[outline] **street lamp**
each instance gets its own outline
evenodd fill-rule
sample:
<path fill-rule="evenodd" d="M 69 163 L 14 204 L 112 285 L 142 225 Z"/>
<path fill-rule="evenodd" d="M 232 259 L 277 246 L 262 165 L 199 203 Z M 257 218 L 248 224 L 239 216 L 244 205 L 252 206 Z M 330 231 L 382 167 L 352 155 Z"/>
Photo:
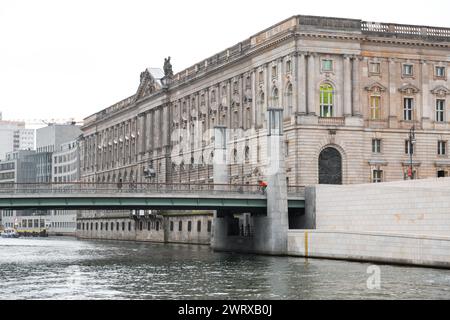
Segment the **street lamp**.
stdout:
<path fill-rule="evenodd" d="M 413 125 L 414 126 L 410 129 L 409 136 L 409 145 L 410 161 L 410 165 L 408 175 L 412 181 L 414 179 L 413 172 L 413 150 L 414 146 L 416 143 L 415 130 L 415 126 Z"/>

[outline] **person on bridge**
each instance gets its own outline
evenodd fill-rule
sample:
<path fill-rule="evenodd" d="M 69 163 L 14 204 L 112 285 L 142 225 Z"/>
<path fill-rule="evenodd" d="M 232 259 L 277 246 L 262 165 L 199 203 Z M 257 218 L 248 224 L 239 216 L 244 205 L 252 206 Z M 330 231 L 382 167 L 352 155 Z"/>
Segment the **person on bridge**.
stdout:
<path fill-rule="evenodd" d="M 268 186 L 267 182 L 266 182 L 262 180 L 259 181 L 259 186 L 262 193 L 265 194 L 266 194 L 266 190 Z"/>
<path fill-rule="evenodd" d="M 117 186 L 119 190 L 120 192 L 122 188 L 122 179 L 119 179 L 118 184 L 117 182 Z"/>

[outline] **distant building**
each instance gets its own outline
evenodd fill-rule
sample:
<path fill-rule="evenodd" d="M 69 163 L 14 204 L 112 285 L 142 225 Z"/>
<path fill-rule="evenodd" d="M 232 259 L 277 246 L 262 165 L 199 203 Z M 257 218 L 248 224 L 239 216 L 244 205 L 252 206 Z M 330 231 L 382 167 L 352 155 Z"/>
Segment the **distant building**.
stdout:
<path fill-rule="evenodd" d="M 5 160 L 0 160 L 0 193 L 2 186 L 9 188 L 12 183 L 34 183 L 36 175 L 33 157 L 36 151 L 29 151 L 21 150 L 5 154 Z M 5 228 L 14 227 L 17 216 L 28 215 L 33 213 L 30 211 L 0 210 L 1 223 Z"/>
<path fill-rule="evenodd" d="M 60 151 L 62 146 L 77 139 L 82 134 L 80 127 L 73 124 L 67 124 L 63 125 L 57 124 L 51 124 L 46 127 L 37 130 L 37 135 L 36 146 L 37 152 L 35 158 L 37 170 L 37 174 L 36 181 L 40 183 L 50 183 L 52 181 L 52 163 L 53 159 L 52 156 L 54 151 Z"/>
<path fill-rule="evenodd" d="M 34 150 L 35 145 L 34 143 L 35 137 L 35 133 L 34 129 L 25 129 L 25 122 L 21 122 L 9 121 L 2 120 L 2 115 L 0 112 L 0 159 L 4 159 L 7 153 L 20 150 Z"/>
<path fill-rule="evenodd" d="M 63 188 L 70 187 L 70 182 L 77 182 L 80 180 L 79 159 L 79 150 L 77 140 L 62 144 L 52 155 L 52 183 L 58 183 L 58 187 Z M 70 210 L 53 210 L 50 219 L 51 226 L 49 230 L 50 234 L 71 235 L 75 234 L 76 229 L 76 211 Z"/>

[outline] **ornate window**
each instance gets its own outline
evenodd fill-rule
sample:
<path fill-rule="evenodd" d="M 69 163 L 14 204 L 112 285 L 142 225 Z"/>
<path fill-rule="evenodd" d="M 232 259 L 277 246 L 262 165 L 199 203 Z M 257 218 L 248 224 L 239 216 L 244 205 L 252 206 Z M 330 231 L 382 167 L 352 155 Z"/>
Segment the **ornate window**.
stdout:
<path fill-rule="evenodd" d="M 381 96 L 377 95 L 374 95 L 370 96 L 370 119 L 373 120 L 380 120 L 381 118 Z"/>
<path fill-rule="evenodd" d="M 381 170 L 373 170 L 372 173 L 372 182 L 375 183 L 381 183 L 383 180 L 383 171 Z"/>
<path fill-rule="evenodd" d="M 372 153 L 377 154 L 381 153 L 381 140 L 379 139 L 373 139 L 372 142 Z"/>
<path fill-rule="evenodd" d="M 279 92 L 277 88 L 275 87 L 272 92 L 272 100 L 273 106 L 271 106 L 276 108 L 279 107 Z"/>
<path fill-rule="evenodd" d="M 292 84 L 289 83 L 287 88 L 286 95 L 287 114 L 288 116 L 292 115 L 293 111 L 293 88 Z"/>
<path fill-rule="evenodd" d="M 333 87 L 329 84 L 324 84 L 320 86 L 320 117 L 329 118 L 329 117 L 333 117 L 334 97 L 334 91 Z"/>
<path fill-rule="evenodd" d="M 445 104 L 446 100 L 444 99 L 436 99 L 436 122 L 444 122 L 445 120 Z"/>
<path fill-rule="evenodd" d="M 292 64 L 291 60 L 287 60 L 289 61 L 286 61 L 286 73 L 289 74 L 292 72 Z"/>
<path fill-rule="evenodd" d="M 405 154 L 408 155 L 413 155 L 414 153 L 414 144 L 409 141 L 411 140 L 405 140 Z"/>
<path fill-rule="evenodd" d="M 277 78 L 278 74 L 277 66 L 275 65 L 273 66 L 272 67 L 272 78 Z"/>
<path fill-rule="evenodd" d="M 447 143 L 446 141 L 438 141 L 438 155 L 440 156 L 444 156 L 446 155 Z"/>
<path fill-rule="evenodd" d="M 264 111 L 265 96 L 264 92 L 261 92 L 259 96 L 258 103 L 259 112 L 260 112 L 262 118 L 261 119 L 261 123 L 263 123 L 264 122 L 265 110 Z"/>
<path fill-rule="evenodd" d="M 431 89 L 431 93 L 435 95 L 436 99 L 436 108 L 435 110 L 436 114 L 435 121 L 438 122 L 445 122 L 446 120 L 446 115 L 445 117 L 446 109 L 446 96 L 450 94 L 450 90 L 448 89 L 444 86 L 439 86 L 432 90 Z"/>
<path fill-rule="evenodd" d="M 412 121 L 413 119 L 414 102 L 414 95 L 415 95 L 419 92 L 418 88 L 410 84 L 407 84 L 403 86 L 398 90 L 403 94 L 403 120 L 408 121 Z"/>
<path fill-rule="evenodd" d="M 404 120 L 407 121 L 412 121 L 413 119 L 413 118 L 414 98 L 404 98 L 404 103 L 403 107 L 404 113 Z"/>
<path fill-rule="evenodd" d="M 250 150 L 249 146 L 246 146 L 245 149 L 245 161 L 247 164 L 250 160 Z"/>

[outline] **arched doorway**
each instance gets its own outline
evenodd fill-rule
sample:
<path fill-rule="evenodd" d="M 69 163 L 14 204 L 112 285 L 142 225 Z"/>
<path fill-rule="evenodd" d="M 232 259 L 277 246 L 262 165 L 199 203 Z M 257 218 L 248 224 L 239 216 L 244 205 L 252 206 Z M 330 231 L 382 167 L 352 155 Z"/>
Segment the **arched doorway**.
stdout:
<path fill-rule="evenodd" d="M 341 155 L 337 149 L 329 147 L 322 151 L 319 157 L 319 184 L 342 185 L 342 159 Z"/>

